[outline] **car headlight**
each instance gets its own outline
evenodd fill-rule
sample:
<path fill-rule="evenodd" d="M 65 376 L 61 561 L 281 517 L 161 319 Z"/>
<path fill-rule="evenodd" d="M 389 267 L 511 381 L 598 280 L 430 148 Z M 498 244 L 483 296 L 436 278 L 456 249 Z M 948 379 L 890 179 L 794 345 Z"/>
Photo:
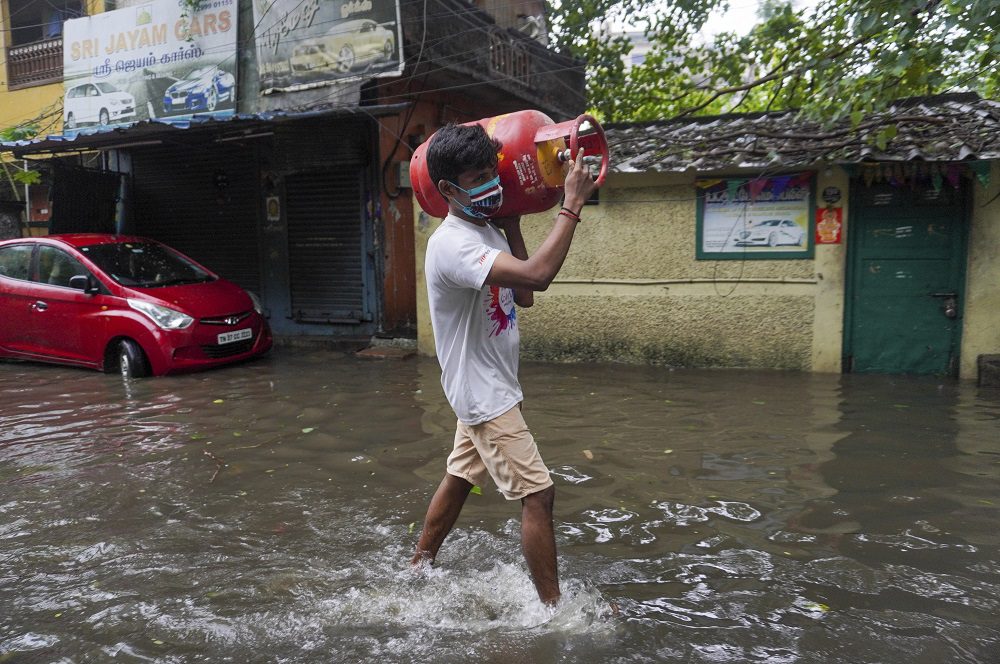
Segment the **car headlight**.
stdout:
<path fill-rule="evenodd" d="M 110 99 L 109 102 L 111 106 L 117 106 L 121 104 L 122 102 L 118 99 Z"/>
<path fill-rule="evenodd" d="M 146 315 L 161 328 L 167 330 L 177 330 L 184 329 L 190 326 L 194 321 L 192 317 L 170 308 L 148 302 L 143 300 L 131 299 L 126 299 L 130 307 Z"/>
<path fill-rule="evenodd" d="M 250 291 L 246 291 L 252 301 L 254 310 L 259 314 L 263 316 L 263 309 L 262 304 L 258 296 L 254 293 Z"/>

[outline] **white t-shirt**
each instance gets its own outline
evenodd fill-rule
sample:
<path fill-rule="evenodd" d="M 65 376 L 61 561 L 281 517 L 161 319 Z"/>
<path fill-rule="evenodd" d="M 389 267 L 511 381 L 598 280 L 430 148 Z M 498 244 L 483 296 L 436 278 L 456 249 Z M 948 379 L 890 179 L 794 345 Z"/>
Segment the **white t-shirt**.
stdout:
<path fill-rule="evenodd" d="M 509 245 L 501 232 L 490 224 L 481 227 L 450 214 L 429 239 L 425 259 L 425 271 L 432 324 L 444 391 L 459 420 L 472 426 L 493 419 L 519 403 L 523 397 L 517 377 L 518 368 L 519 336 L 512 289 L 483 285 L 497 256 L 502 252 L 510 253 Z"/>

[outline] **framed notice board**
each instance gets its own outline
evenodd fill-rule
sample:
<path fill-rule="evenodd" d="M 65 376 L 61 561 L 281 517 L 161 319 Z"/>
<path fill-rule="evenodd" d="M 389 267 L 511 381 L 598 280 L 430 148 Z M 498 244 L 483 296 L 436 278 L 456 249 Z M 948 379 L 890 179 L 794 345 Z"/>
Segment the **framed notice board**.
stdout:
<path fill-rule="evenodd" d="M 813 172 L 799 174 L 752 178 L 697 180 L 695 184 L 697 197 L 696 258 L 700 260 L 795 259 L 814 257 L 815 225 Z"/>

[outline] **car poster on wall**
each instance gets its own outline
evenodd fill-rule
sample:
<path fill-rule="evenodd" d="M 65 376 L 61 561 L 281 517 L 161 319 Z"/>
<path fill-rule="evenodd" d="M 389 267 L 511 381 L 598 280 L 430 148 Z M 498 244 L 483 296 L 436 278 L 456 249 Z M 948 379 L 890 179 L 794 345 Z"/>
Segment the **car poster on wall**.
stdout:
<path fill-rule="evenodd" d="M 696 257 L 703 260 L 812 258 L 814 253 L 813 180 L 812 172 L 790 175 L 737 179 L 709 179 L 696 181 L 697 203 L 697 238 Z"/>
<path fill-rule="evenodd" d="M 176 0 L 156 0 L 150 2 L 67 21 L 64 26 L 64 133 L 76 133 L 88 127 L 123 124 L 152 119 L 187 118 L 194 114 L 233 115 L 236 104 L 236 66 L 237 0 L 204 0 L 196 12 Z"/>
<path fill-rule="evenodd" d="M 300 90 L 369 77 L 397 76 L 402 72 L 403 61 L 399 6 L 397 0 L 254 0 L 254 20 L 261 94 Z"/>

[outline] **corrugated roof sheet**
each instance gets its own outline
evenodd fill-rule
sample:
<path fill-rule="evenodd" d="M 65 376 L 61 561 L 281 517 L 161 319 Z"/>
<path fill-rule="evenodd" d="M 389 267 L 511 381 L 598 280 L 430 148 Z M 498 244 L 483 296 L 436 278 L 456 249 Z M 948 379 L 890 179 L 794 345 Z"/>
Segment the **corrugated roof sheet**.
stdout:
<path fill-rule="evenodd" d="M 853 132 L 847 122 L 825 129 L 819 123 L 800 119 L 795 112 L 755 113 L 689 118 L 667 121 L 605 125 L 605 131 L 612 155 L 611 170 L 618 172 L 648 172 L 712 171 L 739 168 L 795 168 L 819 162 L 850 163 L 865 161 L 909 161 L 918 160 L 940 162 L 1000 159 L 1000 101 L 981 99 L 975 92 L 900 100 L 885 112 L 867 119 Z M 897 123 L 898 135 L 880 151 L 873 142 L 874 133 L 888 122 Z"/>
<path fill-rule="evenodd" d="M 363 107 L 359 106 L 332 106 L 300 111 L 268 111 L 249 114 L 235 114 L 225 117 L 196 114 L 182 118 L 160 118 L 125 124 L 97 126 L 87 126 L 68 133 L 41 136 L 26 140 L 0 143 L 0 148 L 11 151 L 18 157 L 36 154 L 108 149 L 140 144 L 145 140 L 151 140 L 172 132 L 196 128 L 209 128 L 214 127 L 237 130 L 245 130 L 272 123 L 313 117 L 347 115 L 369 115 L 374 117 L 397 113 L 408 107 L 409 103 Z"/>

